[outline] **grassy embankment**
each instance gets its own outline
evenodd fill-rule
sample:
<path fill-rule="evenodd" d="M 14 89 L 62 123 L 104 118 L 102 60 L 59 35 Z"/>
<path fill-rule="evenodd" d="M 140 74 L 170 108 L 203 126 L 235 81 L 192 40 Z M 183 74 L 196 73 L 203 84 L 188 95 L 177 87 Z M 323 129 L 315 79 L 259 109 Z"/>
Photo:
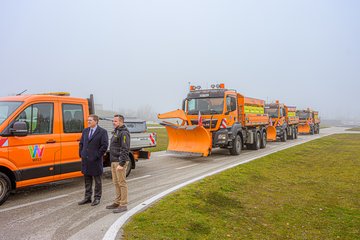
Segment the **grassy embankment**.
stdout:
<path fill-rule="evenodd" d="M 152 129 L 148 129 L 148 132 L 153 132 L 157 134 L 157 145 L 156 147 L 147 149 L 148 150 L 151 152 L 163 151 L 167 149 L 168 142 L 168 138 L 167 133 L 165 128 L 156 128 Z M 160 124 L 159 126 L 161 126 Z"/>
<path fill-rule="evenodd" d="M 360 127 L 355 127 L 353 128 L 347 129 L 347 131 L 360 131 Z"/>
<path fill-rule="evenodd" d="M 342 134 L 323 138 L 264 157 L 200 181 L 166 197 L 150 208 L 134 217 L 125 227 L 124 239 L 360 239 L 360 134 Z"/>

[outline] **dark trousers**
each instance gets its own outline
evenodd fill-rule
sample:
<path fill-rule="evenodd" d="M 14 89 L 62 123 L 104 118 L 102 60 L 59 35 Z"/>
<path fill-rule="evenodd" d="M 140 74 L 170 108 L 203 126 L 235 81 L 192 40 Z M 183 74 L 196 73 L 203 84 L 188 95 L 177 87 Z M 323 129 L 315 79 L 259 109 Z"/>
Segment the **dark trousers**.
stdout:
<path fill-rule="evenodd" d="M 99 176 L 94 176 L 84 175 L 85 185 L 85 199 L 90 199 L 91 201 L 92 195 L 92 186 L 93 178 L 95 183 L 94 195 L 94 199 L 98 199 L 100 200 L 102 193 L 102 188 L 101 175 Z"/>

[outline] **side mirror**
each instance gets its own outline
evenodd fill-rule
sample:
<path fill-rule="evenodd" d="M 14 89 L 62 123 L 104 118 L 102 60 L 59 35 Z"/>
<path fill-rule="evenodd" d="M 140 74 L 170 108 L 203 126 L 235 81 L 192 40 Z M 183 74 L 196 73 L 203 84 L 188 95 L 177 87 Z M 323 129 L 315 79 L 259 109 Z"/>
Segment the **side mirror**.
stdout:
<path fill-rule="evenodd" d="M 28 133 L 27 125 L 26 122 L 25 122 L 19 121 L 21 122 L 15 122 L 13 126 L 14 127 L 10 129 L 10 132 L 15 136 L 26 136 Z"/>
<path fill-rule="evenodd" d="M 185 113 L 187 109 L 186 110 L 186 105 L 187 99 L 184 99 L 182 102 L 182 109 Z"/>

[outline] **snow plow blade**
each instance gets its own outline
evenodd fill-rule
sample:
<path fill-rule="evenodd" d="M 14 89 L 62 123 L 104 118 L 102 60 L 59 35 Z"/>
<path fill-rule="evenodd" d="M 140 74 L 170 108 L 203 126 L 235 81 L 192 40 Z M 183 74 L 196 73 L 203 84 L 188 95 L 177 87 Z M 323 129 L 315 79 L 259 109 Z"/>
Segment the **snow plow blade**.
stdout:
<path fill-rule="evenodd" d="M 171 152 L 182 153 L 196 153 L 202 156 L 208 156 L 211 150 L 212 146 L 212 141 L 210 133 L 202 126 L 185 126 L 169 125 L 165 125 L 168 135 L 169 141 L 167 150 Z"/>
<path fill-rule="evenodd" d="M 276 128 L 273 126 L 269 126 L 267 129 L 267 141 L 276 141 L 277 137 Z"/>
<path fill-rule="evenodd" d="M 310 132 L 310 126 L 307 124 L 303 124 L 305 125 L 298 125 L 298 133 L 305 134 L 311 133 Z"/>

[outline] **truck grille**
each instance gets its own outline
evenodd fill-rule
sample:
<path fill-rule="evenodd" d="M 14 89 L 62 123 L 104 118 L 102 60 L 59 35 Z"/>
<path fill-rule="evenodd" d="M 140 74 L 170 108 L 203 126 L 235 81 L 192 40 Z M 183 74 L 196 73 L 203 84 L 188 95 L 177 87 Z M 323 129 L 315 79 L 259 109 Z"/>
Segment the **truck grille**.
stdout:
<path fill-rule="evenodd" d="M 204 119 L 206 120 L 201 121 L 203 122 L 203 127 L 206 128 L 210 128 L 210 120 Z M 215 128 L 217 124 L 218 120 L 217 119 L 213 119 L 211 122 L 211 128 Z M 198 120 L 191 120 L 192 125 L 198 125 Z"/>

